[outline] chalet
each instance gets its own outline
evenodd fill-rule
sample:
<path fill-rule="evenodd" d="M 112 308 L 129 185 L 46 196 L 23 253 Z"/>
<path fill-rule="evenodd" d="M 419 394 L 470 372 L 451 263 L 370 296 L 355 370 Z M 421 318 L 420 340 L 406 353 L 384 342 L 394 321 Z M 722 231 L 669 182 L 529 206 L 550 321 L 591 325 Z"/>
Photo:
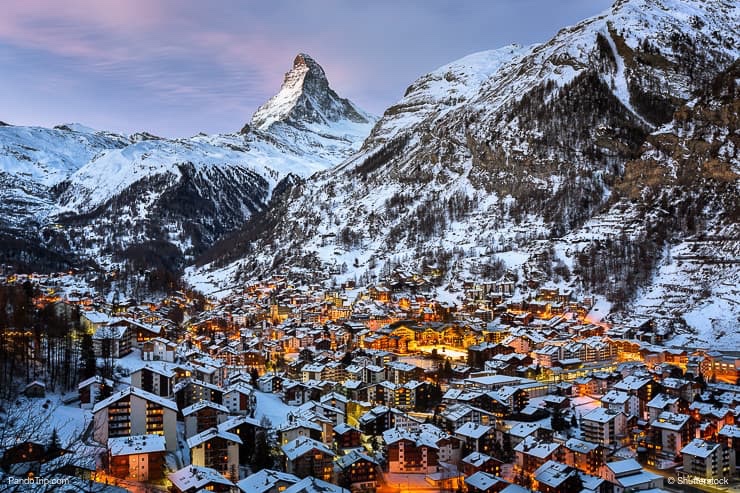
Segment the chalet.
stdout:
<path fill-rule="evenodd" d="M 543 426 L 538 423 L 521 422 L 514 425 L 508 430 L 507 435 L 508 442 L 513 446 L 515 446 L 521 442 L 526 438 L 530 436 L 537 437 L 537 432 Z"/>
<path fill-rule="evenodd" d="M 415 365 L 399 361 L 394 361 L 386 363 L 387 379 L 397 385 L 402 385 L 412 381 L 417 381 L 423 379 L 424 373 L 423 369 Z"/>
<path fill-rule="evenodd" d="M 174 388 L 175 399 L 179 408 L 183 409 L 199 401 L 204 400 L 214 402 L 220 405 L 223 401 L 223 395 L 224 389 L 216 385 L 200 380 L 190 378 L 177 382 Z"/>
<path fill-rule="evenodd" d="M 46 393 L 46 384 L 40 381 L 36 380 L 24 386 L 22 393 L 27 397 L 32 398 L 41 398 L 45 397 Z"/>
<path fill-rule="evenodd" d="M 226 478 L 214 469 L 206 467 L 202 467 L 190 465 L 168 475 L 168 478 L 172 484 L 172 489 L 173 493 L 194 493 L 202 491 L 211 491 L 219 493 L 230 493 L 235 489 L 235 484 Z"/>
<path fill-rule="evenodd" d="M 651 437 L 651 441 L 655 445 L 658 455 L 671 459 L 679 455 L 681 450 L 694 436 L 696 425 L 689 415 L 679 414 L 675 414 L 667 412 L 663 412 L 650 424 L 652 432 Z"/>
<path fill-rule="evenodd" d="M 497 476 L 501 474 L 501 468 L 503 462 L 486 454 L 477 452 L 474 452 L 461 459 L 462 472 L 466 476 L 470 476 L 479 471 L 482 471 Z"/>
<path fill-rule="evenodd" d="M 489 392 L 486 394 L 494 399 L 494 406 L 492 410 L 497 416 L 504 416 L 520 412 L 529 403 L 529 396 L 527 392 L 519 387 L 509 386 L 503 386 L 497 390 Z"/>
<path fill-rule="evenodd" d="M 215 427 L 227 419 L 229 411 L 225 406 L 208 401 L 203 400 L 195 403 L 181 410 L 184 419 L 185 431 L 185 439 L 189 438 L 210 428 Z"/>
<path fill-rule="evenodd" d="M 664 393 L 660 393 L 647 403 L 648 412 L 650 421 L 656 420 L 660 414 L 664 412 L 679 413 L 685 405 L 682 406 L 678 397 L 672 397 Z M 685 412 L 687 409 L 683 409 Z"/>
<path fill-rule="evenodd" d="M 108 439 L 108 468 L 111 475 L 121 479 L 128 479 L 136 481 L 156 481 L 164 477 L 164 472 L 166 448 L 164 435 L 136 435 L 135 436 L 112 438 Z"/>
<path fill-rule="evenodd" d="M 242 440 L 238 435 L 224 430 L 219 427 L 212 427 L 187 439 L 187 445 L 190 450 L 191 465 L 212 468 L 228 479 L 238 480 L 239 476 L 239 451 Z"/>
<path fill-rule="evenodd" d="M 403 473 L 422 473 L 427 474 L 439 471 L 439 462 L 460 462 L 461 448 L 459 440 L 449 435 L 432 424 L 423 424 L 410 429 L 392 428 L 383 432 L 383 437 L 388 449 L 388 467 L 390 472 Z"/>
<path fill-rule="evenodd" d="M 223 398 L 223 403 L 229 411 L 230 413 L 235 414 L 247 415 L 255 409 L 256 403 L 256 396 L 253 389 L 245 384 L 239 382 L 230 386 L 224 391 Z"/>
<path fill-rule="evenodd" d="M 336 443 L 339 450 L 346 449 L 356 448 L 361 446 L 361 438 L 362 432 L 358 429 L 345 423 L 336 426 L 333 430 L 334 436 L 334 442 Z"/>
<path fill-rule="evenodd" d="M 614 390 L 626 392 L 634 399 L 635 403 L 630 403 L 630 409 L 636 411 L 635 415 L 640 419 L 646 419 L 648 415 L 647 403 L 653 399 L 658 393 L 662 392 L 662 386 L 651 378 L 649 377 L 642 378 L 630 375 L 618 382 L 614 386 Z"/>
<path fill-rule="evenodd" d="M 89 334 L 93 334 L 100 328 L 118 320 L 118 319 L 101 312 L 95 311 L 81 311 L 80 316 L 80 324 L 82 329 Z"/>
<path fill-rule="evenodd" d="M 626 415 L 620 411 L 615 411 L 605 408 L 596 408 L 581 417 L 581 427 L 584 439 L 590 442 L 599 444 L 603 446 L 616 446 L 626 437 L 627 419 Z"/>
<path fill-rule="evenodd" d="M 683 471 L 688 474 L 702 478 L 713 479 L 729 478 L 735 475 L 736 465 L 736 461 L 735 450 L 722 443 L 712 442 L 699 439 L 693 439 L 680 450 L 683 461 Z"/>
<path fill-rule="evenodd" d="M 100 443 L 107 443 L 109 438 L 126 437 L 134 435 L 146 435 L 155 434 L 164 436 L 166 445 L 168 451 L 175 451 L 177 447 L 176 425 L 178 408 L 175 402 L 135 387 L 130 387 L 124 390 L 115 392 L 109 397 L 99 402 L 93 407 L 94 421 L 93 437 Z"/>
<path fill-rule="evenodd" d="M 165 397 L 171 397 L 173 394 L 176 375 L 174 371 L 165 369 L 164 367 L 145 364 L 146 365 L 136 370 L 131 373 L 131 385 L 160 396 Z"/>
<path fill-rule="evenodd" d="M 578 438 L 569 438 L 564 445 L 564 463 L 588 474 L 598 475 L 604 463 L 604 450 L 602 446 L 598 444 L 577 439 Z"/>
<path fill-rule="evenodd" d="M 636 415 L 639 410 L 639 401 L 636 399 L 631 399 L 631 396 L 625 392 L 615 390 L 611 390 L 601 398 L 602 407 L 609 409 L 616 412 L 622 412 L 628 415 Z"/>
<path fill-rule="evenodd" d="M 364 453 L 353 450 L 348 453 L 338 458 L 334 464 L 338 484 L 351 490 L 371 493 L 375 492 L 378 485 L 377 476 L 378 465 L 376 461 Z"/>
<path fill-rule="evenodd" d="M 307 437 L 297 438 L 286 444 L 280 446 L 285 458 L 285 471 L 300 478 L 305 478 L 311 476 L 327 481 L 332 480 L 333 470 L 333 461 L 335 456 L 334 452 L 323 443 L 319 441 Z"/>
<path fill-rule="evenodd" d="M 107 392 L 112 393 L 115 384 L 112 380 L 104 379 L 101 376 L 97 375 L 83 381 L 78 384 L 78 392 L 80 400 L 80 406 L 84 409 L 91 409 L 98 400 Z"/>
<path fill-rule="evenodd" d="M 177 348 L 177 344 L 161 337 L 156 337 L 143 343 L 142 346 L 142 359 L 145 361 L 157 361 L 174 362 Z"/>
<path fill-rule="evenodd" d="M 256 438 L 258 431 L 264 429 L 260 422 L 253 418 L 245 416 L 232 416 L 218 425 L 219 430 L 231 433 L 239 436 L 242 442 L 239 448 L 240 457 L 245 458 L 253 451 Z"/>
<path fill-rule="evenodd" d="M 534 472 L 535 489 L 542 493 L 569 493 L 580 490 L 582 483 L 578 470 L 568 465 L 550 460 L 539 467 Z"/>
<path fill-rule="evenodd" d="M 308 437 L 318 441 L 323 441 L 323 429 L 321 425 L 308 419 L 299 418 L 289 415 L 289 420 L 277 429 L 278 437 L 278 441 L 280 445 L 286 445 L 297 438 Z"/>
<path fill-rule="evenodd" d="M 495 430 L 493 426 L 489 426 L 481 425 L 476 423 L 468 422 L 463 425 L 454 431 L 454 436 L 467 446 L 465 450 L 487 454 L 491 452 L 495 439 Z"/>
<path fill-rule="evenodd" d="M 481 425 L 487 425 L 495 423 L 495 417 L 492 413 L 485 410 L 464 404 L 456 404 L 447 407 L 440 415 L 443 421 L 444 428 L 449 432 L 458 429 L 466 423 L 472 422 Z"/>
<path fill-rule="evenodd" d="M 717 438 L 717 440 L 721 441 L 734 450 L 736 458 L 740 457 L 740 427 L 733 425 L 724 425 L 719 431 Z"/>
<path fill-rule="evenodd" d="M 540 441 L 530 436 L 526 438 L 514 447 L 514 451 L 516 455 L 515 463 L 518 469 L 527 473 L 532 473 L 548 461 L 553 460 L 558 461 L 562 454 L 561 445 L 556 443 Z"/>
<path fill-rule="evenodd" d="M 285 377 L 275 373 L 269 372 L 259 377 L 259 378 L 256 384 L 260 391 L 268 393 L 277 392 L 282 391 L 282 383 Z"/>
<path fill-rule="evenodd" d="M 128 325 L 103 325 L 96 330 L 93 335 L 93 349 L 96 357 L 101 358 L 121 358 L 132 351 L 131 340 L 131 333 Z"/>
<path fill-rule="evenodd" d="M 573 396 L 578 397 L 594 395 L 597 391 L 597 384 L 596 379 L 590 376 L 585 377 L 581 377 L 577 378 L 573 381 Z"/>

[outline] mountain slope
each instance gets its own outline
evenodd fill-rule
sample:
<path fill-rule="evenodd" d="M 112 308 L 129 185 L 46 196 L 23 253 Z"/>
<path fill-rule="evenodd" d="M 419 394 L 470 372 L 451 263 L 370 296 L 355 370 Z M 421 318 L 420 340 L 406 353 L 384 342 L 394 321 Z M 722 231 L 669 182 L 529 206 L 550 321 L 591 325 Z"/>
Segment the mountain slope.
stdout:
<path fill-rule="evenodd" d="M 279 94 L 259 110 L 258 115 L 269 115 L 271 123 L 252 130 L 247 126 L 238 134 L 208 136 L 203 134 L 188 139 L 164 139 L 145 133 L 125 137 L 99 132 L 77 125 L 60 127 L 54 130 L 7 126 L 0 129 L 0 180 L 8 184 L 0 198 L 0 209 L 12 212 L 3 228 L 32 242 L 40 236 L 45 247 L 59 253 L 92 258 L 105 263 L 130 259 L 131 247 L 140 258 L 142 251 L 166 250 L 176 265 L 201 252 L 224 234 L 237 228 L 253 215 L 264 210 L 273 190 L 282 180 L 308 176 L 336 164 L 354 153 L 375 120 L 331 89 L 322 68 L 307 55 L 299 55 Z M 274 100 L 289 91 L 294 99 L 280 106 L 281 112 L 272 111 Z M 16 259 L 19 251 L 5 253 L 5 258 Z M 309 64 L 311 68 L 298 77 L 294 76 Z M 306 110 L 314 106 L 320 113 L 314 114 Z"/>
<path fill-rule="evenodd" d="M 550 42 L 527 48 L 511 47 L 461 60 L 421 78 L 410 87 L 402 100 L 385 112 L 357 155 L 333 169 L 314 176 L 267 215 L 275 216 L 269 230 L 245 235 L 252 239 L 243 249 L 251 253 L 241 261 L 235 253 L 214 260 L 191 277 L 198 282 L 212 281 L 223 286 L 282 267 L 318 271 L 340 280 L 355 277 L 368 281 L 395 264 L 438 264 L 445 273 L 445 288 L 454 292 L 464 276 L 500 275 L 499 260 L 535 284 L 555 280 L 553 266 L 573 264 L 573 258 L 558 258 L 555 239 L 588 226 L 588 221 L 616 201 L 616 186 L 625 171 L 625 164 L 641 156 L 641 147 L 648 135 L 672 119 L 673 112 L 739 56 L 737 42 L 729 35 L 738 23 L 737 6 L 732 2 L 633 0 L 617 2 L 609 11 L 559 32 Z"/>

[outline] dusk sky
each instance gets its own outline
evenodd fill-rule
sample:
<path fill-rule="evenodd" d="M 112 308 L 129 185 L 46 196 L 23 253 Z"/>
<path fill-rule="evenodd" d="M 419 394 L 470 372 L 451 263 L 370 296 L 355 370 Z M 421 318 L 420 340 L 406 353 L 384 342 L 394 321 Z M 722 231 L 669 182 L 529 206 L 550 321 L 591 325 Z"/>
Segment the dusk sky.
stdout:
<path fill-rule="evenodd" d="M 546 41 L 561 28 L 606 10 L 611 0 L 351 1 L 329 0 L 299 1 L 220 1 L 92 0 L 3 2 L 0 18 L 0 120 L 13 124 L 50 126 L 75 121 L 96 128 L 128 133 L 145 130 L 168 137 L 238 131 L 260 105 L 276 92 L 296 53 L 307 52 L 323 66 L 334 89 L 364 109 L 379 115 L 402 96 L 406 87 L 422 74 L 473 52 L 497 48 L 510 43 L 528 44 Z"/>

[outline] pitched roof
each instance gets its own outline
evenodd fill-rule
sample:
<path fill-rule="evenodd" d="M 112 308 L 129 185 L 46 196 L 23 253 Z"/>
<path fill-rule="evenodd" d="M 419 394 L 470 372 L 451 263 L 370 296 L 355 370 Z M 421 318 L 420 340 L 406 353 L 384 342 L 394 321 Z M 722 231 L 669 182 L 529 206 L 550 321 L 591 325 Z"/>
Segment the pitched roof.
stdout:
<path fill-rule="evenodd" d="M 244 443 L 238 435 L 216 427 L 212 427 L 187 439 L 187 445 L 191 449 L 216 437 L 220 438 L 240 444 Z"/>
<path fill-rule="evenodd" d="M 93 409 L 93 413 L 96 413 L 104 408 L 106 408 L 126 396 L 135 396 L 154 403 L 177 412 L 177 405 L 174 401 L 143 390 L 136 387 L 129 387 L 129 388 L 116 392 L 109 397 L 97 403 Z"/>
<path fill-rule="evenodd" d="M 234 484 L 212 468 L 190 465 L 168 475 L 171 482 L 181 491 L 198 490 L 205 488 L 208 484 L 220 484 L 230 486 L 234 486 Z"/>
<path fill-rule="evenodd" d="M 237 486 L 245 493 L 263 493 L 274 488 L 278 483 L 285 483 L 294 484 L 300 481 L 298 477 L 288 473 L 267 469 L 263 469 L 237 482 Z"/>
<path fill-rule="evenodd" d="M 315 449 L 327 455 L 335 456 L 334 452 L 323 443 L 308 437 L 299 437 L 289 442 L 281 447 L 283 452 L 290 461 L 294 460 Z"/>

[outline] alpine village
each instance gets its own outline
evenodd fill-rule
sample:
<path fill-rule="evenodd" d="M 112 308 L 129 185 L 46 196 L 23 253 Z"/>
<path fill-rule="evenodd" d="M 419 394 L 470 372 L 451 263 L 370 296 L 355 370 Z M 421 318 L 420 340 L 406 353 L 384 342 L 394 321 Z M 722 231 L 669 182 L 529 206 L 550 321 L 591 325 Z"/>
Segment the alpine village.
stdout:
<path fill-rule="evenodd" d="M 379 118 L 333 92 L 323 69 L 310 55 L 298 53 L 279 90 L 238 133 L 169 139 L 146 133 L 124 135 L 68 124 L 48 128 L 0 125 L 0 492 L 90 492 L 399 493 L 404 492 L 539 493 L 740 492 L 740 253 L 739 6 L 734 0 L 618 0 L 608 11 L 562 30 L 544 44 L 506 47 L 474 54 L 423 75 Z"/>

